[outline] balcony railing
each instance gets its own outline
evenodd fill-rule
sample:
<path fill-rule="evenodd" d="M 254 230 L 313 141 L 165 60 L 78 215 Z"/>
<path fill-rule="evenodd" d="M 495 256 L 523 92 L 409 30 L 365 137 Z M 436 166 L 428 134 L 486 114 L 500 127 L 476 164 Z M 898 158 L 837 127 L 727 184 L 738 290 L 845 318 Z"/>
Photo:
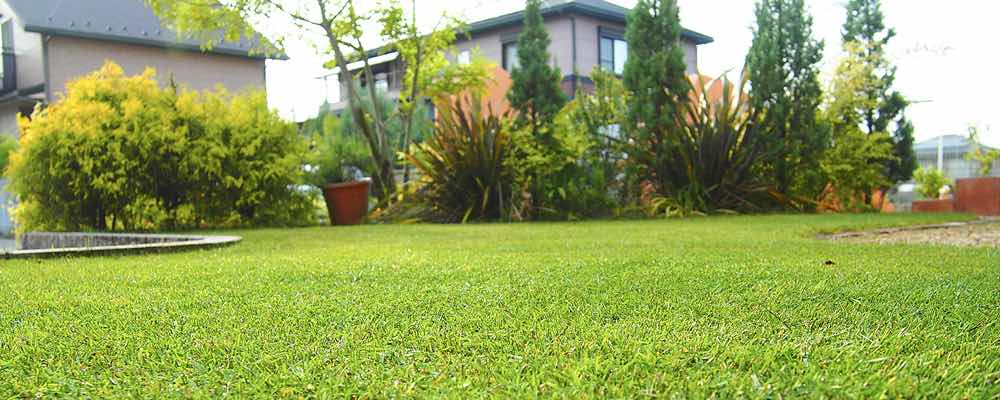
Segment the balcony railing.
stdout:
<path fill-rule="evenodd" d="M 13 91 L 17 89 L 16 60 L 14 53 L 10 51 L 2 51 L 2 69 L 0 69 L 0 86 L 0 94 L 5 94 Z"/>
<path fill-rule="evenodd" d="M 397 92 L 402 89 L 403 85 L 402 81 L 405 77 L 404 71 L 395 70 L 388 72 L 373 73 L 374 81 L 375 79 L 376 89 L 390 93 L 393 92 Z M 367 83 L 363 76 L 359 76 L 355 81 L 359 88 L 364 89 L 367 94 Z M 340 101 L 347 101 L 347 93 L 341 86 Z"/>

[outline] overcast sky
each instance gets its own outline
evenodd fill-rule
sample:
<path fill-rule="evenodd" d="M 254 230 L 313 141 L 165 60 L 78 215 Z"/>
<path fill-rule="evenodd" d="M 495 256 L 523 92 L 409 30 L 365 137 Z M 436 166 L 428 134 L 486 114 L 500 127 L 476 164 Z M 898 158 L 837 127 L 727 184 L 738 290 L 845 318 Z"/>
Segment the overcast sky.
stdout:
<path fill-rule="evenodd" d="M 965 134 L 970 123 L 990 131 L 984 134 L 986 142 L 1000 147 L 1000 82 L 997 78 L 1000 31 L 1000 0 L 882 0 L 887 24 L 898 31 L 889 48 L 890 57 L 898 67 L 896 87 L 911 100 L 919 102 L 908 109 L 908 116 L 915 122 L 917 141 L 943 134 Z M 731 71 L 736 75 L 741 68 L 752 38 L 751 27 L 754 21 L 752 0 L 679 0 L 682 23 L 685 27 L 715 37 L 715 42 L 699 48 L 699 69 L 704 74 L 715 76 Z M 325 95 L 325 89 L 321 81 L 314 78 L 323 74 L 322 61 L 307 42 L 288 43 L 289 61 L 270 61 L 268 72 L 268 87 L 271 104 L 287 118 L 301 120 L 315 114 Z M 421 19 L 434 20 L 445 11 L 471 22 L 524 8 L 522 1 L 460 0 L 417 0 Z M 830 73 L 841 53 L 840 31 L 845 15 L 843 6 L 846 0 L 805 0 L 814 18 L 814 34 L 827 43 L 823 70 Z M 610 0 L 626 7 L 634 6 L 635 0 Z"/>

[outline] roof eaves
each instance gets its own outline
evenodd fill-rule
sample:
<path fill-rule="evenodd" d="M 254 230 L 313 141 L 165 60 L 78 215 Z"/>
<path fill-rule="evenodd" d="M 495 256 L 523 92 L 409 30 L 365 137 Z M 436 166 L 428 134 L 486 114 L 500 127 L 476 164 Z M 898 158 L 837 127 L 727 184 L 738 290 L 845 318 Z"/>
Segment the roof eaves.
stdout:
<path fill-rule="evenodd" d="M 31 24 L 25 24 L 24 30 L 29 32 L 86 39 L 90 39 L 129 44 L 148 46 L 169 49 L 218 54 L 263 60 L 269 59 L 282 60 L 289 60 L 288 56 L 282 53 L 272 56 L 261 54 L 251 54 L 249 50 L 238 50 L 230 48 L 217 46 L 207 51 L 198 45 L 180 42 L 169 43 L 158 40 L 127 37 L 97 33 L 83 32 L 72 30 L 55 28 Z"/>
<path fill-rule="evenodd" d="M 627 9 L 622 8 L 614 10 L 571 1 L 566 3 L 558 4 L 542 10 L 542 16 L 548 16 L 557 15 L 565 13 L 574 12 L 602 19 L 623 23 L 627 22 Z M 515 25 L 523 21 L 523 10 L 471 23 L 464 32 L 471 35 L 494 29 Z M 714 38 L 704 34 L 684 28 L 682 32 L 682 37 L 690 40 L 697 45 L 702 45 L 714 42 Z"/>

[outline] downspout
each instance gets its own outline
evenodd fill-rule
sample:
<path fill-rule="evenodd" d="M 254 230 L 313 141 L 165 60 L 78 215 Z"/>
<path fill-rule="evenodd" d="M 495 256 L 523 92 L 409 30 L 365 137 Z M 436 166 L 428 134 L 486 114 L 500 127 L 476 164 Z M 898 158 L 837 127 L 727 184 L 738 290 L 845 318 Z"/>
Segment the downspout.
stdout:
<path fill-rule="evenodd" d="M 262 66 L 262 77 L 263 81 L 262 86 L 266 94 L 267 91 L 267 77 L 268 79 L 267 68 L 268 61 L 269 60 L 265 59 L 261 62 Z"/>
<path fill-rule="evenodd" d="M 576 23 L 575 16 L 570 15 L 571 29 L 571 47 L 573 79 L 572 80 L 572 96 L 575 98 L 578 88 L 579 75 L 577 68 L 577 46 Z"/>
<path fill-rule="evenodd" d="M 49 54 L 49 43 L 51 39 L 51 36 L 47 34 L 43 34 L 42 38 L 43 48 L 43 66 L 44 74 L 45 96 L 45 103 L 49 105 L 52 101 L 52 90 Z"/>

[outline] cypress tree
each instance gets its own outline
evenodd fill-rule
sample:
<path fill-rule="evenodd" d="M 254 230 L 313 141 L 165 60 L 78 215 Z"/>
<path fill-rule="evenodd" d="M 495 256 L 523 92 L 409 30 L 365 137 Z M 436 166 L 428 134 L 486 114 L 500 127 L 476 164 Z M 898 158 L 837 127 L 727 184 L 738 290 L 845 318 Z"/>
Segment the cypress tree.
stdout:
<path fill-rule="evenodd" d="M 870 106 L 860 111 L 863 118 L 862 127 L 866 133 L 884 132 L 889 133 L 891 128 L 895 160 L 886 163 L 887 175 L 891 182 L 897 183 L 911 179 L 917 164 L 913 146 L 913 126 L 905 116 L 905 110 L 909 103 L 902 94 L 892 89 L 894 83 L 896 68 L 889 63 L 885 56 L 885 47 L 895 35 L 895 30 L 885 26 L 880 0 L 850 0 L 847 5 L 847 19 L 843 27 L 842 36 L 844 43 L 858 43 L 866 54 L 866 60 L 875 64 L 874 79 L 878 82 L 867 94 Z"/>
<path fill-rule="evenodd" d="M 561 76 L 559 69 L 550 65 L 550 57 L 548 50 L 551 41 L 540 11 L 540 0 L 528 0 L 525 11 L 523 29 L 518 38 L 517 51 L 519 66 L 511 71 L 512 86 L 507 96 L 512 108 L 518 112 L 517 125 L 522 127 L 529 126 L 533 135 L 538 136 L 542 128 L 551 125 L 556 115 L 566 103 L 567 99 L 560 86 Z"/>
<path fill-rule="evenodd" d="M 822 101 L 818 64 L 822 61 L 824 44 L 813 37 L 811 16 L 807 13 L 803 0 L 760 0 L 756 6 L 756 24 L 752 46 L 747 57 L 747 73 L 751 84 L 750 97 L 753 108 L 761 112 L 760 132 L 767 144 L 770 161 L 763 165 L 764 173 L 770 176 L 779 192 L 787 194 L 793 191 L 793 185 L 805 185 L 809 188 L 794 188 L 807 192 L 815 191 L 812 178 L 819 169 L 819 156 L 829 144 L 829 137 L 817 121 L 817 111 Z"/>
<path fill-rule="evenodd" d="M 691 86 L 687 77 L 681 38 L 682 31 L 676 0 L 639 0 L 628 16 L 626 40 L 629 45 L 629 52 L 624 71 L 624 85 L 632 94 L 628 104 L 627 129 L 639 149 L 631 154 L 644 169 L 643 175 L 659 185 L 658 189 L 665 192 L 673 190 L 669 177 L 675 164 L 670 149 L 676 145 L 681 106 L 687 101 Z"/>

